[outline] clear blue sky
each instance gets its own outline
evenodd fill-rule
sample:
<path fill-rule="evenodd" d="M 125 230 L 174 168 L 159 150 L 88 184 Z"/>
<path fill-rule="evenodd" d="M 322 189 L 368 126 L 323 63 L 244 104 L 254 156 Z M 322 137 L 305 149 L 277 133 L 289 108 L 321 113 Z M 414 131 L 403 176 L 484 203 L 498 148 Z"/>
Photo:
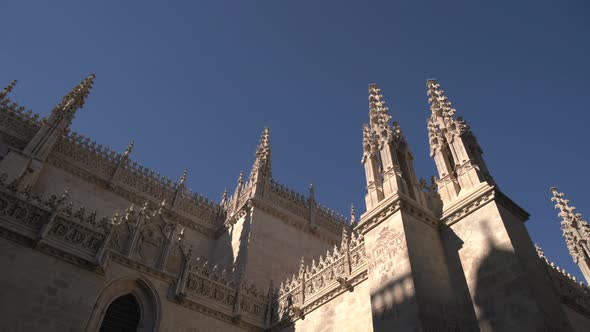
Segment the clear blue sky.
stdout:
<path fill-rule="evenodd" d="M 84 109 L 77 114 L 73 129 L 121 152 L 131 138 L 137 141 L 132 158 L 172 178 L 179 178 L 184 167 L 189 167 L 188 186 L 218 201 L 225 186 L 233 190 L 239 170 L 249 171 L 260 132 L 267 125 L 271 130 L 274 178 L 305 194 L 310 182 L 315 183 L 318 200 L 347 215 L 351 201 L 364 212 L 364 173 L 361 166 L 361 125 L 368 120 L 367 84 L 379 83 L 395 120 L 399 120 L 413 150 L 418 174 L 424 178 L 436 173 L 429 156 L 425 120 L 429 114 L 425 85 L 426 78 L 438 78 L 459 113 L 467 118 L 483 149 L 490 170 L 503 191 L 533 215 L 527 224 L 534 241 L 544 246 L 547 256 L 580 277 L 565 247 L 548 188 L 556 184 L 589 220 L 590 208 L 587 125 L 590 120 L 587 83 L 590 76 L 590 25 L 588 1 L 356 1 L 127 1 L 6 1 L 1 9 L 0 85 L 19 79 L 13 99 L 45 116 L 67 91 L 89 73 L 97 73 L 96 85 Z"/>

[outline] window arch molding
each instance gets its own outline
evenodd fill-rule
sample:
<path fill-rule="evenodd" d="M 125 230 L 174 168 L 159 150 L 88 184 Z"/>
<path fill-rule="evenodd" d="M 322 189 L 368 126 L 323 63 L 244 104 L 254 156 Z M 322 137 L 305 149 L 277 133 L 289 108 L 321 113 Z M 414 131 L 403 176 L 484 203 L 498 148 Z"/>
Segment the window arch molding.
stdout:
<path fill-rule="evenodd" d="M 100 293 L 96 301 L 86 327 L 86 332 L 98 332 L 105 315 L 110 304 L 118 298 L 127 294 L 132 294 L 138 302 L 140 309 L 140 319 L 138 331 L 145 332 L 150 332 L 157 331 L 160 323 L 160 302 L 159 295 L 150 281 L 140 275 L 136 277 L 128 277 L 115 280 L 110 282 Z"/>

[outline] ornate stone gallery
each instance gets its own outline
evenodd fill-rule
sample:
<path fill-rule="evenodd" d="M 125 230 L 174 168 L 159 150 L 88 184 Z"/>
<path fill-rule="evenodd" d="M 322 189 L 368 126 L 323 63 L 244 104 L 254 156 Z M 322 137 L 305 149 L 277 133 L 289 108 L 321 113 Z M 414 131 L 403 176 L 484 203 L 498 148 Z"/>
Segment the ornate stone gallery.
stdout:
<path fill-rule="evenodd" d="M 413 155 L 399 123 L 393 122 L 378 85 L 369 85 L 369 122 L 362 129 L 362 164 L 366 177 L 366 212 L 357 218 L 353 206 L 348 219 L 317 202 L 312 185 L 307 196 L 293 191 L 272 177 L 270 131 L 264 128 L 249 176 L 240 173 L 235 189 L 215 202 L 186 187 L 186 169 L 176 182 L 132 160 L 133 140 L 121 154 L 72 130 L 72 121 L 87 99 L 96 76 L 90 75 L 66 95 L 45 119 L 9 99 L 16 80 L 0 91 L 0 261 L 4 268 L 0 278 L 0 331 L 553 331 L 590 331 L 590 297 L 588 287 L 548 260 L 539 247 L 535 247 L 524 225 L 529 215 L 499 189 L 485 163 L 481 149 L 470 126 L 457 113 L 437 81 L 427 80 L 427 93 L 431 111 L 427 123 L 430 153 L 439 173 L 428 183 L 415 175 Z M 590 227 L 556 188 L 551 188 L 568 250 L 586 278 L 590 282 Z"/>

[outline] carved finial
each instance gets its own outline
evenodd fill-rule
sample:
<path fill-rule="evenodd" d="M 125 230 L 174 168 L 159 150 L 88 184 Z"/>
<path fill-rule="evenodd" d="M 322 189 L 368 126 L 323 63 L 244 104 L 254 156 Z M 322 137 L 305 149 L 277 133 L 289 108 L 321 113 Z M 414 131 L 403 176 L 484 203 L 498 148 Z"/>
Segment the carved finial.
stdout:
<path fill-rule="evenodd" d="M 315 200 L 315 191 L 313 183 L 311 183 L 309 189 L 309 196 L 310 200 Z"/>
<path fill-rule="evenodd" d="M 147 213 L 148 206 L 148 202 L 146 201 L 145 201 L 139 211 L 139 215 L 142 216 L 146 215 Z"/>
<path fill-rule="evenodd" d="M 59 105 L 56 106 L 52 112 L 52 117 L 58 116 L 72 118 L 76 110 L 83 107 L 86 99 L 89 94 L 93 84 L 96 76 L 93 73 L 83 80 L 75 87 L 65 96 L 63 98 Z"/>
<path fill-rule="evenodd" d="M 119 212 L 120 211 L 116 210 L 113 215 L 111 219 L 110 218 L 110 223 L 113 225 L 119 225 L 121 223 L 122 219 L 119 214 Z"/>
<path fill-rule="evenodd" d="M 243 171 L 240 171 L 239 176 L 237 182 L 238 186 L 242 186 L 243 184 Z"/>
<path fill-rule="evenodd" d="M 131 140 L 127 146 L 124 152 L 124 155 L 122 155 L 126 158 L 128 158 L 129 154 L 131 153 L 135 143 L 134 140 Z"/>
<path fill-rule="evenodd" d="M 134 216 L 135 212 L 135 206 L 133 203 L 126 209 L 125 214 L 126 215 L 122 218 L 127 222 L 130 222 L 131 217 Z"/>
<path fill-rule="evenodd" d="M 183 171 L 182 175 L 180 179 L 179 184 L 180 186 L 184 185 L 185 181 L 186 183 L 187 173 L 188 169 L 185 168 Z"/>
<path fill-rule="evenodd" d="M 178 235 L 177 241 L 179 242 L 183 242 L 185 235 L 185 229 L 183 226 L 179 234 Z"/>
<path fill-rule="evenodd" d="M 356 225 L 356 221 L 355 210 L 354 204 L 351 204 L 350 215 L 350 221 L 352 226 L 354 226 Z"/>
<path fill-rule="evenodd" d="M 440 89 L 440 85 L 435 79 L 429 79 L 427 82 L 427 94 L 429 97 L 430 108 L 432 113 L 431 118 L 433 123 L 429 122 L 429 136 L 431 136 L 431 131 L 437 131 L 444 129 L 448 141 L 452 142 L 453 138 L 469 131 L 469 127 L 461 117 L 455 118 L 456 111 L 446 96 L 444 90 Z M 431 146 L 432 144 L 432 137 L 431 139 Z"/>
<path fill-rule="evenodd" d="M 166 199 L 163 199 L 161 203 L 159 205 L 157 212 L 158 214 L 162 214 L 163 213 L 165 208 L 166 208 Z"/>
<path fill-rule="evenodd" d="M 257 150 L 257 152 L 264 152 L 263 150 L 271 148 L 270 147 L 270 132 L 268 127 L 265 127 L 263 130 Z"/>
<path fill-rule="evenodd" d="M 556 187 L 551 187 L 550 190 L 553 196 L 550 200 L 556 202 L 555 208 L 560 210 L 558 216 L 562 218 L 561 227 L 566 244 L 573 259 L 577 263 L 584 260 L 584 258 L 590 256 L 590 227 L 586 221 L 582 219 L 581 213 L 575 213 L 575 207 L 569 205 L 569 200 L 565 199 L 563 193 L 559 192 Z"/>
<path fill-rule="evenodd" d="M 1 92 L 0 90 L 0 101 L 4 100 L 9 93 L 13 90 L 16 85 L 17 81 L 16 80 L 12 80 L 10 84 L 5 87 Z"/>
<path fill-rule="evenodd" d="M 369 107 L 370 127 L 372 132 L 375 136 L 380 148 L 384 145 L 390 142 L 393 138 L 392 130 L 389 124 L 391 117 L 388 112 L 388 107 L 386 107 L 381 91 L 376 84 L 369 84 Z"/>
<path fill-rule="evenodd" d="M 375 138 L 368 124 L 363 124 L 363 155 L 361 163 L 365 163 L 367 159 L 377 155 L 377 143 Z"/>
<path fill-rule="evenodd" d="M 304 261 L 304 257 L 302 256 L 300 260 L 300 264 L 299 271 L 300 276 L 304 273 L 305 269 Z"/>
<path fill-rule="evenodd" d="M 224 192 L 223 192 L 221 201 L 220 205 L 223 206 L 226 204 L 227 200 L 227 188 L 224 188 Z"/>
<path fill-rule="evenodd" d="M 392 140 L 393 142 L 396 146 L 402 143 L 405 143 L 406 141 L 405 137 L 398 122 L 394 120 L 393 125 Z"/>
<path fill-rule="evenodd" d="M 369 107 L 370 111 L 387 112 L 388 110 L 387 105 L 386 107 L 382 94 L 381 96 L 381 91 L 377 84 L 374 83 L 369 85 Z"/>
<path fill-rule="evenodd" d="M 250 179 L 257 179 L 261 177 L 268 178 L 272 178 L 271 156 L 270 139 L 270 133 L 269 128 L 264 128 L 260 138 L 259 143 L 256 150 L 256 159 L 251 171 L 250 175 Z"/>

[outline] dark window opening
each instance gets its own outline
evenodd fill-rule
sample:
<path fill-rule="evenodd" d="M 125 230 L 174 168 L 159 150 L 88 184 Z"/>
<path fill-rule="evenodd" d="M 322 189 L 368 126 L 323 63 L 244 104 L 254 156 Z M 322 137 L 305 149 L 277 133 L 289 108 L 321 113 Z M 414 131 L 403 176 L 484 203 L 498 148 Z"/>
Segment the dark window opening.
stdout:
<path fill-rule="evenodd" d="M 138 330 L 140 318 L 140 310 L 139 305 L 135 297 L 131 293 L 120 297 L 113 301 L 109 306 L 103 320 L 100 328 L 100 332 L 134 332 Z"/>

